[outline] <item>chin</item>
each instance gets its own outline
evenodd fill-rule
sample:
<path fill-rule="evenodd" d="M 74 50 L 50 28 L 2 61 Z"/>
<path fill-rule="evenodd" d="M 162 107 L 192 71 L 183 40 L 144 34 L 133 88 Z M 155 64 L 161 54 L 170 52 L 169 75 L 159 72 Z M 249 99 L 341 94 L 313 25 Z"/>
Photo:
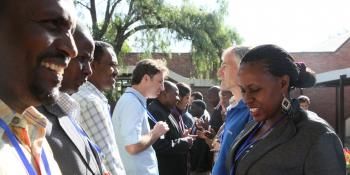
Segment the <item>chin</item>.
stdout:
<path fill-rule="evenodd" d="M 40 104 L 45 104 L 50 105 L 56 103 L 59 96 L 59 86 L 52 88 L 47 88 L 35 86 L 31 88 L 31 91 L 33 95 L 37 100 Z"/>

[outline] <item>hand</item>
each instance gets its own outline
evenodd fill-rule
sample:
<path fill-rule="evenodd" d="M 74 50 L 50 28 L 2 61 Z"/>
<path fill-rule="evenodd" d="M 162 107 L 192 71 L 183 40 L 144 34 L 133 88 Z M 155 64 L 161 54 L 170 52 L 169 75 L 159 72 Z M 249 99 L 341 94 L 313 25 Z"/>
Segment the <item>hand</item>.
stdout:
<path fill-rule="evenodd" d="M 181 138 L 181 140 L 186 142 L 189 143 L 190 147 L 191 146 L 193 145 L 193 141 L 196 139 L 197 135 L 188 135 L 188 136 Z"/>
<path fill-rule="evenodd" d="M 210 151 L 214 152 L 218 152 L 220 149 L 220 144 L 216 138 L 212 143 L 211 146 L 211 150 Z"/>
<path fill-rule="evenodd" d="M 160 121 L 158 122 L 154 125 L 154 126 L 152 130 L 152 133 L 156 135 L 158 137 L 160 137 L 166 133 L 169 129 L 169 128 L 166 122 Z"/>

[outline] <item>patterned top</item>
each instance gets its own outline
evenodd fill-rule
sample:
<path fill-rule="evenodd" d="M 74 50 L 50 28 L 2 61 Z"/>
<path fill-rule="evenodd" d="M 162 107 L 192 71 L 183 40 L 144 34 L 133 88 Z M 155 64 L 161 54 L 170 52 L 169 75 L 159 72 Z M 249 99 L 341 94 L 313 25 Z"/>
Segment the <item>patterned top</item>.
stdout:
<path fill-rule="evenodd" d="M 13 133 L 19 141 L 20 148 L 22 149 L 25 155 L 36 171 L 40 175 L 45 175 L 47 174 L 45 170 L 43 162 L 40 157 L 43 149 L 47 157 L 48 162 L 52 175 L 60 175 L 61 173 L 56 161 L 54 159 L 53 154 L 45 138 L 45 129 L 47 122 L 46 116 L 44 116 L 33 107 L 32 106 L 28 108 L 21 114 L 19 114 L 10 109 L 4 102 L 0 100 L 0 118 L 9 126 Z M 0 128 L 0 175 L 24 174 L 28 174 L 26 169 L 13 145 L 9 141 L 9 140 L 4 132 L 3 128 Z"/>
<path fill-rule="evenodd" d="M 121 175 L 125 175 L 125 170 L 120 157 L 119 152 L 115 138 L 107 99 L 102 92 L 101 92 L 91 83 L 87 81 L 80 87 L 78 92 L 71 96 L 80 104 L 81 114 L 77 119 L 77 120 L 95 144 L 96 143 L 100 148 L 105 157 L 105 163 L 107 170 L 113 174 Z"/>

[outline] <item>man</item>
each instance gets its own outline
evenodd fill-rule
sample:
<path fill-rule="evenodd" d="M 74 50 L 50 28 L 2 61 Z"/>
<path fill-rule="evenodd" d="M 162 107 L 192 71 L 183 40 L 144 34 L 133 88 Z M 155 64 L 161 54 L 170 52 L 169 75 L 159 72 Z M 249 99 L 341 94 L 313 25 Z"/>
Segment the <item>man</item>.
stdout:
<path fill-rule="evenodd" d="M 70 62 L 63 76 L 62 85 L 60 89 L 61 93 L 56 103 L 52 105 L 43 105 L 37 108 L 39 111 L 46 115 L 50 122 L 48 123 L 46 137 L 53 151 L 55 159 L 57 160 L 63 174 L 86 175 L 94 175 L 106 173 L 101 162 L 98 151 L 94 147 L 94 145 L 75 120 L 80 115 L 79 104 L 68 95 L 78 91 L 79 86 L 83 84 L 92 73 L 90 64 L 93 59 L 94 45 L 93 39 L 89 31 L 80 24 L 78 24 L 74 33 L 74 37 L 78 51 L 78 56 Z"/>
<path fill-rule="evenodd" d="M 126 171 L 126 175 L 159 175 L 158 171 L 156 155 L 152 145 L 154 143 L 169 130 L 168 126 L 165 122 L 156 120 L 153 116 L 149 115 L 146 106 L 146 102 L 147 98 L 156 98 L 164 88 L 164 78 L 168 70 L 161 60 L 156 60 L 146 59 L 137 63 L 132 75 L 131 83 L 132 87 L 126 89 L 125 93 L 119 99 L 114 110 L 112 120 L 117 142 Z M 155 124 L 151 131 L 148 121 L 149 117 Z"/>
<path fill-rule="evenodd" d="M 3 0 L 0 4 L 1 8 L 0 13 L 0 21 L 2 21 L 0 28 L 0 117 L 1 124 L 0 131 L 0 175 L 27 174 L 61 174 L 56 162 L 53 157 L 52 152 L 45 138 L 45 128 L 48 120 L 33 107 L 42 104 L 52 103 L 58 95 L 58 88 L 61 82 L 61 77 L 71 58 L 76 57 L 77 51 L 72 35 L 75 25 L 76 17 L 75 17 L 73 1 L 69 0 L 30 0 L 32 1 Z"/>
<path fill-rule="evenodd" d="M 217 133 L 220 127 L 223 123 L 222 116 L 222 111 L 223 109 L 221 104 L 220 103 L 220 96 L 219 98 L 220 87 L 216 86 L 213 86 L 208 89 L 207 94 L 209 105 L 211 105 L 213 107 L 213 111 L 211 115 L 210 125 L 214 130 Z"/>
<path fill-rule="evenodd" d="M 208 126 L 208 122 L 209 122 L 206 118 L 205 113 L 207 106 L 206 108 L 206 103 L 202 100 L 194 100 L 191 105 L 189 111 L 196 119 L 196 128 L 199 139 L 198 137 L 194 142 L 192 147 L 190 151 L 191 163 L 191 175 L 210 175 L 211 169 L 212 169 L 213 157 L 213 153 L 211 152 L 209 147 L 205 139 L 201 138 L 201 132 L 205 129 L 209 130 Z M 200 123 L 202 124 L 197 124 Z"/>
<path fill-rule="evenodd" d="M 122 162 L 121 161 L 112 125 L 108 101 L 103 92 L 113 89 L 115 85 L 116 77 L 118 73 L 117 64 L 118 66 L 117 58 L 112 46 L 106 42 L 96 41 L 95 46 L 94 59 L 91 64 L 92 72 L 92 76 L 88 77 L 88 81 L 79 88 L 79 91 L 71 96 L 80 104 L 81 114 L 78 120 L 82 127 L 91 138 L 93 142 L 97 144 L 100 149 L 105 159 L 105 163 L 107 170 L 113 174 L 125 174 Z"/>
<path fill-rule="evenodd" d="M 190 86 L 184 83 L 177 83 L 176 85 L 179 91 L 179 100 L 176 105 L 171 111 L 172 114 L 176 119 L 179 123 L 181 126 L 182 122 L 185 126 L 183 127 L 186 129 L 190 129 L 194 125 L 194 121 L 193 117 L 188 111 L 189 102 L 190 100 L 191 90 Z"/>
<path fill-rule="evenodd" d="M 179 91 L 177 87 L 174 83 L 165 80 L 164 84 L 165 90 L 161 92 L 157 99 L 151 102 L 148 107 L 149 111 L 157 121 L 165 121 L 169 127 L 169 131 L 165 135 L 164 139 L 159 139 L 153 144 L 153 148 L 155 149 L 157 157 L 159 170 L 159 175 L 185 175 L 189 173 L 188 161 L 188 153 L 193 141 L 191 136 L 183 136 L 184 128 L 180 125 L 175 117 L 171 113 L 171 109 L 175 107 L 176 104 L 179 99 L 178 95 Z M 153 127 L 154 123 L 150 121 L 151 128 Z"/>
<path fill-rule="evenodd" d="M 236 137 L 244 127 L 247 122 L 251 120 L 249 109 L 242 100 L 241 90 L 237 82 L 238 77 L 237 75 L 240 61 L 243 57 L 250 49 L 246 47 L 230 47 L 224 51 L 222 58 L 222 65 L 218 71 L 218 75 L 221 80 L 221 90 L 227 90 L 231 91 L 234 96 L 237 103 L 227 113 L 224 129 L 222 136 L 222 141 L 220 149 L 217 160 L 213 166 L 212 175 L 225 175 L 227 174 L 225 166 L 225 162 L 230 149 L 230 147 Z"/>

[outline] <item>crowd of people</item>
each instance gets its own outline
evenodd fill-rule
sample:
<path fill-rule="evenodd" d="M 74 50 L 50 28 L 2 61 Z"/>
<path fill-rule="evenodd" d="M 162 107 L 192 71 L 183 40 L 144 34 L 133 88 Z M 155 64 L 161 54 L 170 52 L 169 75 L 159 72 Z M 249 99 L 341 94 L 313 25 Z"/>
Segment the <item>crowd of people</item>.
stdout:
<path fill-rule="evenodd" d="M 313 87 L 316 77 L 304 63 L 296 63 L 291 55 L 280 47 L 273 45 L 263 45 L 253 48 L 236 46 L 228 48 L 222 53 L 222 64 L 217 72 L 222 84 L 208 88 L 206 96 L 197 91 L 193 92 L 187 83 L 176 83 L 166 80 L 168 69 L 165 62 L 160 59 L 145 59 L 138 62 L 132 74 L 131 84 L 120 97 L 114 109 L 110 109 L 107 98 L 104 93 L 114 88 L 118 74 L 118 61 L 112 46 L 106 42 L 94 41 L 88 29 L 76 19 L 73 0 L 33 0 L 29 1 L 3 0 L 0 4 L 0 18 L 3 23 L 0 28 L 0 175 L 61 175 L 244 175 L 279 175 L 283 174 L 304 175 L 344 175 L 346 171 L 342 143 L 330 125 L 316 114 L 308 109 L 311 100 L 304 95 L 292 100 L 290 93 L 291 89 Z"/>

